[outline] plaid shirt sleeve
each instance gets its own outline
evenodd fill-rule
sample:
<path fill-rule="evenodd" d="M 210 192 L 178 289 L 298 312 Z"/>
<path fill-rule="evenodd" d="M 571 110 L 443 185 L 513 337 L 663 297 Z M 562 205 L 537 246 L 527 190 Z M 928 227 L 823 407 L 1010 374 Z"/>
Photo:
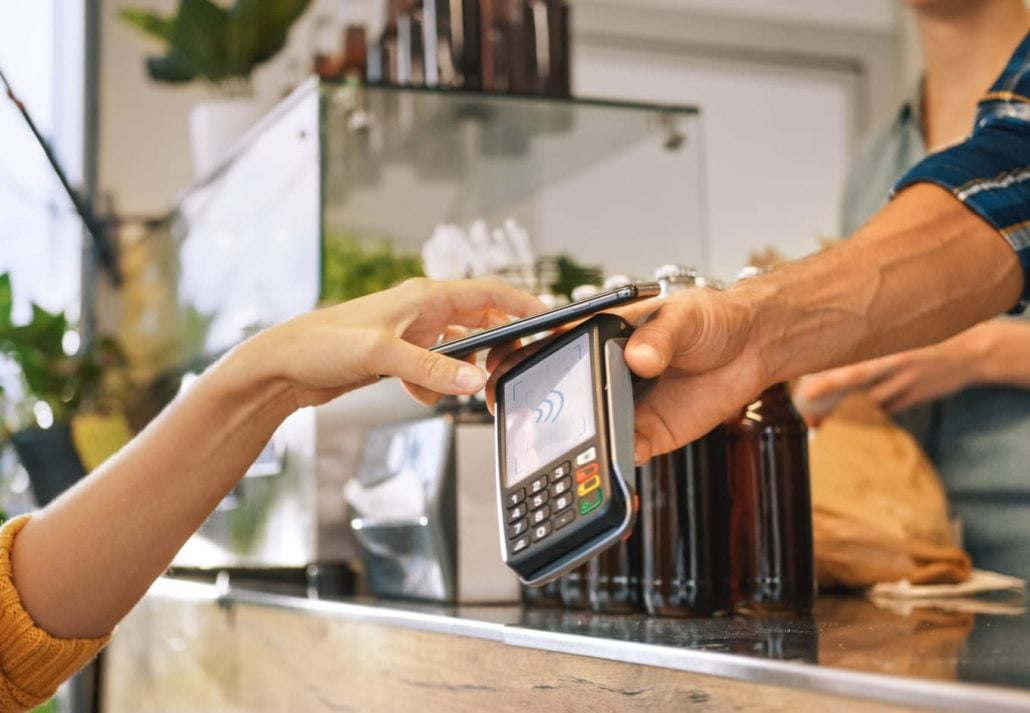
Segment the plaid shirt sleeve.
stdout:
<path fill-rule="evenodd" d="M 1024 289 L 1017 312 L 1030 305 L 1030 34 L 1028 34 L 1010 59 L 1003 73 L 979 103 L 973 132 L 965 142 L 929 156 L 908 171 L 893 188 L 892 195 L 917 182 L 930 182 L 943 187 L 1000 232 L 1017 253 L 1024 271 Z"/>

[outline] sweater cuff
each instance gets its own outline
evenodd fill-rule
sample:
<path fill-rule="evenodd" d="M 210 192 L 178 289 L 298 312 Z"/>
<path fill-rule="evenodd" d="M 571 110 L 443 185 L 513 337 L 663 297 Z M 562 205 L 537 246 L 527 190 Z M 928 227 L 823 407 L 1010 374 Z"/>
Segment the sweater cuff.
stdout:
<path fill-rule="evenodd" d="M 0 700 L 6 697 L 27 708 L 40 704 L 54 695 L 58 686 L 92 659 L 109 640 L 110 635 L 95 639 L 62 639 L 52 636 L 37 626 L 23 606 L 13 580 L 10 552 L 15 537 L 30 518 L 28 514 L 7 521 L 0 529 Z"/>

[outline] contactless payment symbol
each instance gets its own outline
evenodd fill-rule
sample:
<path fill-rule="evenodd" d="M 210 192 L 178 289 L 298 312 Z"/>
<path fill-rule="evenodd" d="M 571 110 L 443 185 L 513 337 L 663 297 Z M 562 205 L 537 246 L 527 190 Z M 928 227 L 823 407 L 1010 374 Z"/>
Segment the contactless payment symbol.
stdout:
<path fill-rule="evenodd" d="M 534 422 L 538 424 L 547 423 L 555 423 L 561 414 L 565 403 L 565 396 L 559 389 L 553 389 L 543 401 L 533 411 Z"/>

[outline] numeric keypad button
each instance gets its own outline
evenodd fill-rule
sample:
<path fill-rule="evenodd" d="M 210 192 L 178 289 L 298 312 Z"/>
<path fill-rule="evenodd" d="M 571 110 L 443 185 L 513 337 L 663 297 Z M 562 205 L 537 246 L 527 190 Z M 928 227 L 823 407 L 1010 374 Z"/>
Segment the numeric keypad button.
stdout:
<path fill-rule="evenodd" d="M 528 509 L 526 504 L 522 503 L 508 510 L 507 515 L 507 521 L 510 523 L 522 518 L 526 516 Z"/>
<path fill-rule="evenodd" d="M 529 494 L 532 495 L 540 492 L 546 489 L 548 484 L 548 479 L 547 475 L 542 475 L 532 481 L 529 487 Z"/>
<path fill-rule="evenodd" d="M 545 490 L 530 497 L 528 502 L 531 510 L 537 509 L 546 504 L 549 498 L 549 493 Z"/>
<path fill-rule="evenodd" d="M 570 474 L 571 470 L 571 464 L 568 460 L 563 463 L 552 471 L 552 481 L 560 479 Z"/>
<path fill-rule="evenodd" d="M 556 482 L 549 488 L 549 492 L 552 498 L 557 496 L 570 490 L 572 481 L 570 477 L 566 477 Z"/>
<path fill-rule="evenodd" d="M 554 513 L 559 513 L 572 505 L 574 497 L 570 491 L 569 493 L 565 493 L 555 498 L 551 502 L 551 511 Z"/>
<path fill-rule="evenodd" d="M 575 509 L 568 509 L 553 520 L 553 529 L 558 530 L 570 524 L 575 518 Z"/>
<path fill-rule="evenodd" d="M 513 507 L 524 501 L 526 497 L 526 493 L 524 488 L 519 488 L 519 489 L 510 493 L 506 497 L 506 503 L 508 507 Z"/>
<path fill-rule="evenodd" d="M 508 539 L 514 539 L 524 534 L 527 530 L 528 524 L 526 519 L 522 519 L 510 525 L 506 529 Z"/>
<path fill-rule="evenodd" d="M 531 530 L 531 538 L 533 542 L 538 542 L 546 537 L 552 532 L 552 524 L 548 521 L 535 526 Z"/>

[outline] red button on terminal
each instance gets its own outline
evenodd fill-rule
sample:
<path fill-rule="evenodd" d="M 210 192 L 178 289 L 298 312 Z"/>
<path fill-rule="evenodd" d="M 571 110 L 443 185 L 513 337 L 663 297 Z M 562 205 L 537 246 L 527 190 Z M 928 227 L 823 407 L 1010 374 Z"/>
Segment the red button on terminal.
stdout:
<path fill-rule="evenodd" d="M 599 472 L 598 464 L 595 462 L 581 468 L 576 473 L 576 482 L 581 483 L 598 474 Z"/>

